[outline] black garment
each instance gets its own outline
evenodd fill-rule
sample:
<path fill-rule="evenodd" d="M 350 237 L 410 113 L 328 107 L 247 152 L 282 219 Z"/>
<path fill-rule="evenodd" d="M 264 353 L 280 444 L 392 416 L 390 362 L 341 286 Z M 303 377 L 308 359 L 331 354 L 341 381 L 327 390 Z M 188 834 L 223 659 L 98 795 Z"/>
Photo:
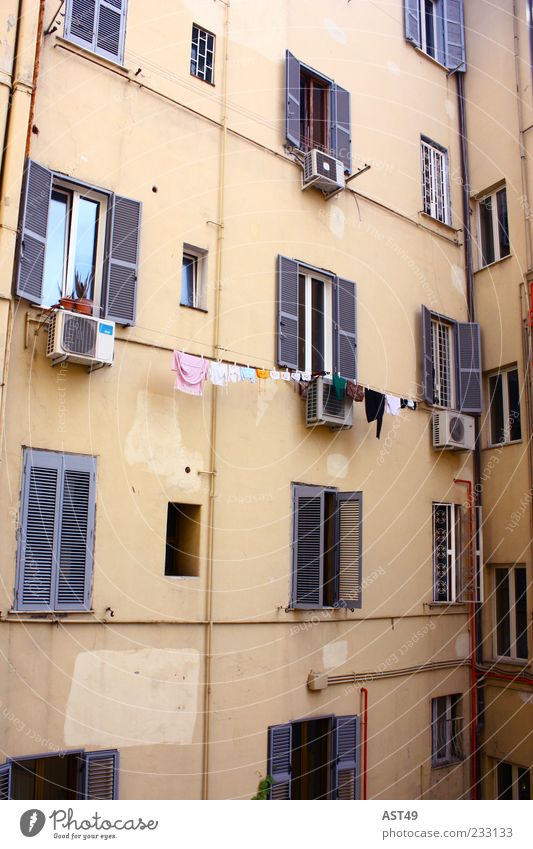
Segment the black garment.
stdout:
<path fill-rule="evenodd" d="M 377 421 L 376 436 L 379 440 L 381 431 L 385 405 L 385 395 L 383 394 L 367 388 L 365 391 L 365 408 L 367 420 L 368 422 Z"/>
<path fill-rule="evenodd" d="M 401 401 L 401 409 L 403 409 L 408 408 L 412 410 L 416 410 L 417 406 L 416 402 L 413 401 L 409 399 L 406 399 L 402 398 Z"/>

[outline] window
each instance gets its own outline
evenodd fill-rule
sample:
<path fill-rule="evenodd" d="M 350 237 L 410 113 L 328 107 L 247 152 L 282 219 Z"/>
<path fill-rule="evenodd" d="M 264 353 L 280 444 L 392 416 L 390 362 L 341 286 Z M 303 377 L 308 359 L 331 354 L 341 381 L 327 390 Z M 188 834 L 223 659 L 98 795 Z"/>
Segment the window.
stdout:
<path fill-rule="evenodd" d="M 313 372 L 336 372 L 347 379 L 355 380 L 357 368 L 356 313 L 356 283 L 334 276 L 329 272 L 312 268 L 289 258 L 278 256 L 278 364 L 290 368 Z"/>
<path fill-rule="evenodd" d="M 422 183 L 423 197 L 423 212 L 437 220 L 451 226 L 450 192 L 449 188 L 448 155 L 446 149 L 429 140 L 422 137 L 421 142 Z"/>
<path fill-rule="evenodd" d="M 94 313 L 122 324 L 135 324 L 141 203 L 115 195 L 103 189 L 99 190 L 78 185 L 30 160 L 26 168 L 21 210 L 21 221 L 16 280 L 16 294 L 42 306 L 56 305 L 60 297 L 81 295 L 94 300 Z"/>
<path fill-rule="evenodd" d="M 479 323 L 459 322 L 431 311 L 423 305 L 422 310 L 423 371 L 424 400 L 429 404 L 459 410 L 464 413 L 481 414 L 481 349 Z"/>
<path fill-rule="evenodd" d="M 468 554 L 466 544 L 464 553 L 461 546 L 461 522 L 462 514 L 460 505 L 445 503 L 433 503 L 433 602 L 454 603 L 461 602 L 463 594 L 463 574 L 467 570 L 462 568 L 463 556 Z"/>
<path fill-rule="evenodd" d="M 127 4 L 127 0 L 67 0 L 65 20 L 65 38 L 114 62 L 123 63 Z"/>
<path fill-rule="evenodd" d="M 355 716 L 329 717 L 297 721 L 282 725 L 270 726 L 268 736 L 268 773 L 274 781 L 271 791 L 271 799 L 276 800 L 296 799 L 301 800 L 331 799 L 338 800 L 356 799 L 358 795 L 359 745 L 359 718 Z"/>
<path fill-rule="evenodd" d="M 436 767 L 456 762 L 463 759 L 462 739 L 462 723 L 461 708 L 462 698 L 461 694 L 455 694 L 432 699 L 432 766 Z"/>
<path fill-rule="evenodd" d="M 514 367 L 489 376 L 488 381 L 490 412 L 490 445 L 505 444 L 521 440 L 520 391 L 518 369 Z"/>
<path fill-rule="evenodd" d="M 79 751 L 8 759 L 7 763 L 0 765 L 0 799 L 33 800 L 118 799 L 118 774 L 119 754 L 117 750 L 106 751 L 88 752 Z"/>
<path fill-rule="evenodd" d="M 25 448 L 24 453 L 20 516 L 19 521 L 17 571 L 15 610 L 43 611 L 56 610 L 88 610 L 90 605 L 93 559 L 96 479 L 96 458 L 84 455 L 66 454 Z"/>
<path fill-rule="evenodd" d="M 404 0 L 405 37 L 409 41 L 450 70 L 466 71 L 463 11 L 463 0 Z"/>
<path fill-rule="evenodd" d="M 214 84 L 214 58 L 215 36 L 193 24 L 192 30 L 191 57 L 190 73 L 211 84 Z"/>
<path fill-rule="evenodd" d="M 182 259 L 182 279 L 180 305 L 200 310 L 207 311 L 206 298 L 207 252 L 202 250 L 185 244 Z"/>
<path fill-rule="evenodd" d="M 478 200 L 478 238 L 480 254 L 480 267 L 485 266 L 510 255 L 510 245 L 508 227 L 508 218 L 506 194 L 506 188 L 504 187 L 483 197 Z"/>
<path fill-rule="evenodd" d="M 286 138 L 290 145 L 305 152 L 314 149 L 319 149 L 333 156 L 344 164 L 344 170 L 349 174 L 351 170 L 351 117 L 350 94 L 332 80 L 300 62 L 294 55 L 286 50 Z"/>
<path fill-rule="evenodd" d="M 293 484 L 292 586 L 291 607 L 298 608 L 344 607 L 352 609 L 361 608 L 362 514 L 362 492 L 340 493 L 331 488 Z"/>
<path fill-rule="evenodd" d="M 506 762 L 499 762 L 496 767 L 497 783 L 497 799 L 502 800 L 531 800 L 531 790 L 530 769 Z"/>
<path fill-rule="evenodd" d="M 495 652 L 497 657 L 528 660 L 528 627 L 527 604 L 527 578 L 526 567 L 522 566 L 507 567 L 499 566 L 494 569 L 495 591 L 494 597 L 495 631 Z"/>
<path fill-rule="evenodd" d="M 165 575 L 171 577 L 195 577 L 199 575 L 200 514 L 201 508 L 197 505 L 169 503 L 167 513 L 166 545 L 165 558 Z"/>

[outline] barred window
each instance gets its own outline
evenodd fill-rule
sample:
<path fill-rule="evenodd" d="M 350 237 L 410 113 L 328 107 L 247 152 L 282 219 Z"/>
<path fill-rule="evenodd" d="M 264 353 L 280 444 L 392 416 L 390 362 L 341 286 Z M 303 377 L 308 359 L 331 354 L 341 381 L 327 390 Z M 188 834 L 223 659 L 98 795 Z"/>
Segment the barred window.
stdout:
<path fill-rule="evenodd" d="M 214 60 L 215 36 L 211 33 L 202 29 L 196 25 L 193 25 L 192 30 L 191 58 L 190 73 L 211 84 L 214 84 Z"/>
<path fill-rule="evenodd" d="M 423 202 L 423 212 L 445 224 L 451 224 L 451 217 L 449 189 L 448 156 L 446 149 L 427 139 L 421 138 L 421 155 Z"/>

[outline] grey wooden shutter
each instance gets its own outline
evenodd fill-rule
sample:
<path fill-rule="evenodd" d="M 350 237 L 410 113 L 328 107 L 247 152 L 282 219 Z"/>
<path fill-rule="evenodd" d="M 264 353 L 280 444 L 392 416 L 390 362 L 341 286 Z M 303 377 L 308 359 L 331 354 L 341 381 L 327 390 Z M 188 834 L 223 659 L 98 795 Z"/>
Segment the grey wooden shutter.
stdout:
<path fill-rule="evenodd" d="M 331 147 L 336 158 L 343 162 L 345 172 L 351 173 L 351 97 L 349 92 L 336 84 L 333 84 L 330 91 L 332 120 Z"/>
<path fill-rule="evenodd" d="M 17 580 L 15 608 L 19 610 L 42 610 L 53 609 L 59 510 L 61 487 L 61 469 L 62 455 L 58 453 L 25 449 L 24 456 L 23 478 L 19 527 L 19 540 L 17 564 Z"/>
<path fill-rule="evenodd" d="M 291 606 L 297 608 L 318 608 L 323 606 L 324 494 L 324 490 L 319 487 L 296 485 L 293 490 L 292 589 Z"/>
<path fill-rule="evenodd" d="M 42 294 L 47 230 L 52 184 L 52 171 L 31 160 L 27 160 L 24 178 L 24 185 L 21 208 L 21 227 L 16 274 L 16 294 L 38 304 L 41 304 Z"/>
<path fill-rule="evenodd" d="M 138 280 L 138 262 L 140 234 L 141 205 L 138 201 L 116 196 L 110 198 L 110 208 L 108 212 L 109 229 L 107 235 L 107 249 L 105 274 L 104 317 L 124 325 L 130 325 L 135 323 Z"/>
<path fill-rule="evenodd" d="M 344 378 L 351 380 L 357 380 L 357 321 L 356 298 L 356 284 L 351 281 L 335 277 L 333 296 L 333 370 Z"/>
<path fill-rule="evenodd" d="M 337 493 L 337 520 L 336 524 L 337 542 L 337 606 L 353 609 L 360 609 L 362 605 L 362 492 Z"/>
<path fill-rule="evenodd" d="M 299 329 L 298 309 L 299 267 L 297 262 L 280 255 L 278 261 L 278 365 L 298 369 L 298 351 Z"/>
<path fill-rule="evenodd" d="M 300 61 L 292 54 L 287 49 L 286 54 L 286 116 L 285 133 L 287 141 L 298 148 L 301 146 L 300 122 Z"/>
<path fill-rule="evenodd" d="M 1 765 L 0 766 L 0 800 L 9 800 L 11 797 L 11 785 L 12 763 L 6 763 Z"/>
<path fill-rule="evenodd" d="M 56 595 L 56 609 L 88 609 L 90 605 L 93 565 L 96 470 L 96 459 L 90 456 L 65 454 L 63 458 L 63 468 Z"/>
<path fill-rule="evenodd" d="M 482 410 L 482 388 L 480 328 L 478 323 L 456 323 L 456 336 L 458 380 L 458 404 L 460 411 L 467 413 L 480 414 Z"/>
<path fill-rule="evenodd" d="M 68 0 L 65 21 L 65 29 L 64 34 L 65 38 L 88 49 L 94 50 L 95 44 L 95 37 L 97 6 L 97 0 Z"/>
<path fill-rule="evenodd" d="M 431 311 L 422 305 L 422 353 L 423 357 L 422 361 L 423 395 L 424 400 L 429 404 L 433 405 L 435 400 L 434 393 L 434 374 L 433 351 L 431 325 Z"/>
<path fill-rule="evenodd" d="M 270 791 L 270 799 L 275 800 L 289 800 L 291 796 L 291 760 L 292 738 L 292 728 L 290 723 L 268 727 L 268 774 L 273 778 L 273 784 Z"/>
<path fill-rule="evenodd" d="M 85 753 L 84 786 L 84 799 L 112 800 L 118 798 L 118 782 L 119 754 L 117 750 L 108 750 L 104 751 Z"/>
<path fill-rule="evenodd" d="M 443 13 L 445 56 L 445 65 L 450 69 L 456 69 L 463 72 L 466 71 L 465 54 L 464 20 L 463 17 L 463 0 L 442 0 L 443 4 L 442 15 Z"/>
<path fill-rule="evenodd" d="M 335 726 L 335 749 L 336 753 L 335 770 L 335 783 L 333 798 L 340 800 L 352 800 L 358 798 L 358 780 L 359 724 L 359 717 L 354 715 L 336 717 Z"/>
<path fill-rule="evenodd" d="M 123 63 L 126 13 L 127 0 L 99 0 L 96 34 L 96 52 L 113 61 Z"/>
<path fill-rule="evenodd" d="M 404 11 L 405 39 L 414 43 L 419 47 L 421 46 L 421 28 L 420 19 L 419 0 L 404 0 Z"/>

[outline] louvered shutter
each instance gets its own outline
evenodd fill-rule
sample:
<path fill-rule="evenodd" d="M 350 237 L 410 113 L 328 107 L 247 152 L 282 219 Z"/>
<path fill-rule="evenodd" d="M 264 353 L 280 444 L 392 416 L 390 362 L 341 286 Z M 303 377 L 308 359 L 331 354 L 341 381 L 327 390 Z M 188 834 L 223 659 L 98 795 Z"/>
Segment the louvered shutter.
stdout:
<path fill-rule="evenodd" d="M 292 54 L 287 49 L 286 54 L 286 120 L 285 134 L 287 141 L 291 144 L 299 148 L 301 144 L 300 123 L 300 61 Z"/>
<path fill-rule="evenodd" d="M 359 734 L 359 718 L 354 715 L 337 717 L 335 723 L 335 748 L 336 752 L 335 771 L 335 784 L 333 798 L 340 800 L 352 800 L 358 798 L 358 770 Z"/>
<path fill-rule="evenodd" d="M 445 66 L 451 70 L 456 69 L 463 72 L 466 71 L 465 56 L 464 20 L 463 15 L 463 0 L 442 0 L 443 4 L 444 36 L 445 48 Z"/>
<path fill-rule="evenodd" d="M 269 727 L 268 732 L 268 774 L 273 778 L 273 784 L 270 791 L 270 799 L 275 800 L 289 800 L 291 796 L 291 766 L 292 732 L 291 724 L 283 724 Z"/>
<path fill-rule="evenodd" d="M 126 10 L 127 0 L 99 0 L 96 34 L 96 52 L 113 61 L 123 62 Z"/>
<path fill-rule="evenodd" d="M 21 228 L 16 275 L 16 294 L 40 305 L 42 297 L 45 252 L 53 172 L 31 160 L 27 160 L 25 171 L 22 204 Z"/>
<path fill-rule="evenodd" d="M 299 269 L 298 262 L 280 255 L 278 261 L 278 364 L 290 368 L 298 369 L 298 351 L 299 329 L 298 309 Z"/>
<path fill-rule="evenodd" d="M 332 119 L 332 130 L 331 147 L 335 157 L 343 162 L 345 172 L 351 173 L 351 97 L 349 92 L 336 84 L 333 84 L 330 91 Z"/>
<path fill-rule="evenodd" d="M 420 19 L 419 0 L 404 0 L 404 11 L 405 39 L 414 43 L 419 47 L 421 46 L 421 32 Z"/>
<path fill-rule="evenodd" d="M 63 458 L 63 471 L 56 593 L 56 610 L 88 609 L 90 604 L 93 564 L 94 529 L 96 472 L 96 459 L 90 456 L 65 454 Z"/>
<path fill-rule="evenodd" d="M 106 751 L 91 752 L 85 754 L 84 784 L 84 799 L 110 800 L 118 799 L 118 782 L 119 754 L 117 750 L 108 750 Z"/>
<path fill-rule="evenodd" d="M 362 492 L 337 493 L 337 520 L 336 524 L 337 540 L 337 606 L 351 609 L 362 608 Z"/>
<path fill-rule="evenodd" d="M 55 580 L 59 509 L 61 490 L 61 473 L 62 455 L 58 453 L 26 449 L 24 455 L 23 479 L 19 528 L 19 539 L 17 573 L 17 585 L 15 607 L 19 610 L 46 610 L 54 607 L 54 586 Z"/>
<path fill-rule="evenodd" d="M 107 249 L 105 274 L 104 317 L 124 325 L 130 325 L 135 323 L 138 280 L 138 262 L 140 235 L 141 203 L 114 195 L 110 200 L 110 208 L 108 212 L 109 227 L 107 235 Z"/>
<path fill-rule="evenodd" d="M 423 398 L 429 404 L 433 405 L 435 400 L 434 393 L 434 373 L 433 352 L 431 326 L 431 312 L 424 306 L 422 306 L 422 352 L 423 356 L 422 363 L 423 389 Z"/>
<path fill-rule="evenodd" d="M 334 372 L 338 373 L 344 378 L 350 380 L 357 380 L 357 321 L 356 298 L 356 284 L 351 281 L 335 277 L 333 296 L 333 366 Z"/>
<path fill-rule="evenodd" d="M 65 21 L 65 38 L 86 48 L 92 50 L 95 48 L 95 36 L 97 5 L 97 0 L 68 0 Z"/>
<path fill-rule="evenodd" d="M 0 765 L 0 800 L 7 800 L 11 798 L 11 785 L 12 763 L 8 763 Z"/>
<path fill-rule="evenodd" d="M 480 328 L 478 323 L 458 323 L 456 327 L 457 366 L 458 374 L 458 403 L 460 411 L 465 413 L 480 414 L 482 410 L 482 385 Z"/>
<path fill-rule="evenodd" d="M 324 490 L 318 487 L 296 485 L 293 492 L 293 538 L 292 543 L 293 555 L 292 578 L 292 608 L 317 608 L 323 606 L 323 578 Z"/>

